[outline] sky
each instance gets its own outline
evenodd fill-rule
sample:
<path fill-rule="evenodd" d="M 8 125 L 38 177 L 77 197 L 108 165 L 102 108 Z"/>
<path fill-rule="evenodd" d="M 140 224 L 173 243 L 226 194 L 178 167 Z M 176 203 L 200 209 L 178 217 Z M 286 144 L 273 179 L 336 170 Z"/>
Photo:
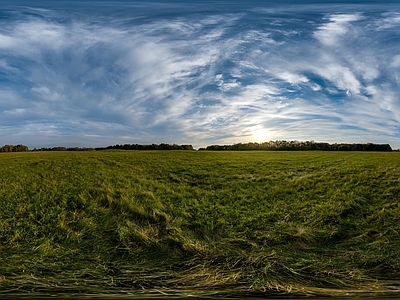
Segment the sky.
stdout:
<path fill-rule="evenodd" d="M 121 144 L 141 144 L 164 143 L 191 144 L 196 148 L 209 145 L 284 140 L 360 143 L 389 143 L 394 150 L 400 148 L 400 3 L 396 1 L 320 1 L 190 0 L 112 1 L 0 0 L 0 144 L 25 144 L 28 148 L 62 146 L 94 147 Z"/>

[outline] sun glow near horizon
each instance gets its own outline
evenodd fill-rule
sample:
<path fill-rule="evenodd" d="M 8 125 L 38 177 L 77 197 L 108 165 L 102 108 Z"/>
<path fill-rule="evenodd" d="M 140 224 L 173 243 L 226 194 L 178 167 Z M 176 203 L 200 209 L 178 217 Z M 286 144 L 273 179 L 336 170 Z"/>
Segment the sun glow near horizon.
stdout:
<path fill-rule="evenodd" d="M 261 142 L 265 142 L 270 140 L 272 136 L 270 132 L 267 129 L 263 128 L 258 128 L 252 132 L 252 140 L 259 143 Z"/>

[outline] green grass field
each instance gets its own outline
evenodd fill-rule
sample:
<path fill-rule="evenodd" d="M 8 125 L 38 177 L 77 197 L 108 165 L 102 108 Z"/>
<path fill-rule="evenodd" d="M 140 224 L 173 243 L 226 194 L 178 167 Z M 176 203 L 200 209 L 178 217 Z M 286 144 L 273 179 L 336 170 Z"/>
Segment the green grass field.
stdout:
<path fill-rule="evenodd" d="M 201 294 L 239 295 L 244 294 L 258 295 L 287 293 L 303 295 L 340 295 L 363 293 L 400 293 L 400 153 L 306 152 L 113 151 L 89 152 L 4 153 L 0 155 L 0 295 L 58 293 L 77 294 L 111 293 L 116 294 L 191 292 Z"/>

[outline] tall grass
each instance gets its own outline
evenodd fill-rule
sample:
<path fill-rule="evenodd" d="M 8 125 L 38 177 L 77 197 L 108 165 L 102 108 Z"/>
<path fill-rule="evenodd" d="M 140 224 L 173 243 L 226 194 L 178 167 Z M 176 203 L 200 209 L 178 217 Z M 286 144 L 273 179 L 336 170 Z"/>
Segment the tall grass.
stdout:
<path fill-rule="evenodd" d="M 279 293 L 328 294 L 357 292 L 394 292 L 399 290 L 400 272 L 399 250 L 400 246 L 400 156 L 395 153 L 270 152 L 170 152 L 166 151 L 142 152 L 94 152 L 5 153 L 0 156 L 0 293 L 134 293 L 146 291 L 193 291 L 211 293 Z"/>

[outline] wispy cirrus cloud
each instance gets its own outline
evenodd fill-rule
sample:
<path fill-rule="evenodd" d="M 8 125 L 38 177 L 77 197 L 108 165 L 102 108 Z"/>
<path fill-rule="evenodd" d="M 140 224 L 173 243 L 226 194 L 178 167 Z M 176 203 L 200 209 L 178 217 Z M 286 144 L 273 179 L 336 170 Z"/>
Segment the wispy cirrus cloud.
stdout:
<path fill-rule="evenodd" d="M 314 32 L 314 36 L 322 43 L 329 46 L 337 46 L 341 44 L 340 39 L 345 37 L 350 29 L 352 22 L 358 21 L 363 18 L 358 14 L 330 14 L 328 18 L 328 22 L 325 23 L 318 27 L 316 31 Z"/>

